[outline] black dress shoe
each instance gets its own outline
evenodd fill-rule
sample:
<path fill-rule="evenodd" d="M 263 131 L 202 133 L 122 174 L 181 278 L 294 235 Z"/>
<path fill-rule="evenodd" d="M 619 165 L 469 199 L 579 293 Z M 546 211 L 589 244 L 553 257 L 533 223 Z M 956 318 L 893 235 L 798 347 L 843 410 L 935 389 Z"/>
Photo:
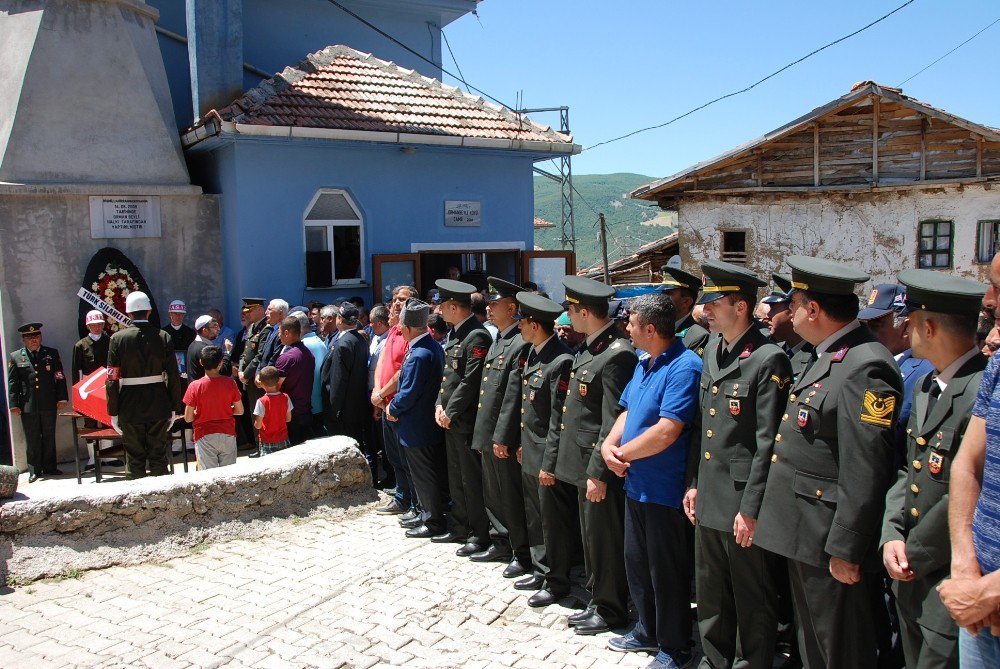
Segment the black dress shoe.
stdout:
<path fill-rule="evenodd" d="M 414 528 L 409 529 L 405 532 L 405 536 L 409 538 L 432 538 L 439 533 L 439 530 L 434 530 L 422 524 Z"/>
<path fill-rule="evenodd" d="M 417 511 L 411 508 L 404 513 L 400 517 L 400 522 L 410 520 L 417 519 L 421 516 Z"/>
<path fill-rule="evenodd" d="M 514 589 L 524 591 L 539 590 L 544 584 L 544 578 L 537 575 L 532 575 L 514 582 Z"/>
<path fill-rule="evenodd" d="M 483 550 L 479 544 L 473 542 L 469 542 L 456 550 L 456 555 L 463 557 L 469 557 Z"/>
<path fill-rule="evenodd" d="M 528 598 L 527 602 L 530 607 L 536 608 L 548 606 L 557 602 L 568 595 L 568 591 L 554 592 L 546 587 Z"/>
<path fill-rule="evenodd" d="M 33 473 L 31 473 L 30 475 L 29 473 L 28 483 L 33 483 L 38 480 L 38 475 Z"/>
<path fill-rule="evenodd" d="M 434 543 L 465 543 L 464 537 L 453 532 L 445 532 L 433 536 L 431 540 Z"/>
<path fill-rule="evenodd" d="M 247 456 L 249 458 L 258 458 L 262 455 L 260 451 L 259 451 L 252 453 Z"/>
<path fill-rule="evenodd" d="M 505 568 L 501 575 L 505 578 L 514 578 L 526 574 L 528 571 L 527 567 L 517 558 L 513 558 Z"/>
<path fill-rule="evenodd" d="M 572 615 L 568 616 L 568 622 L 571 627 L 573 627 L 589 618 L 596 610 L 596 608 L 592 606 L 587 606 L 584 610 Z"/>
<path fill-rule="evenodd" d="M 589 617 L 577 623 L 573 626 L 576 634 L 581 635 L 593 635 L 608 631 L 620 625 L 620 621 L 615 621 L 607 620 L 595 610 Z"/>
<path fill-rule="evenodd" d="M 474 562 L 508 562 L 512 557 L 510 552 L 499 548 L 494 545 L 492 545 L 485 550 L 477 552 L 469 556 L 469 559 Z"/>
<path fill-rule="evenodd" d="M 410 529 L 414 528 L 419 527 L 423 524 L 422 520 L 418 517 L 407 520 L 400 520 L 399 525 L 406 529 Z"/>
<path fill-rule="evenodd" d="M 376 514 L 387 515 L 394 515 L 402 514 L 406 511 L 395 499 L 391 500 L 385 505 L 376 509 Z"/>

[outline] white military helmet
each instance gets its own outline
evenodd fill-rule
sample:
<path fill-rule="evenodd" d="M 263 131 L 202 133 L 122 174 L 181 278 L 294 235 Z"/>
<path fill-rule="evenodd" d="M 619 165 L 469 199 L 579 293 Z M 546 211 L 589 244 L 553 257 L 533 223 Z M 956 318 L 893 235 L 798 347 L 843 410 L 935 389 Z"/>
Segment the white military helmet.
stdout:
<path fill-rule="evenodd" d="M 134 291 L 129 293 L 126 299 L 126 313 L 136 313 L 151 310 L 152 308 L 149 298 L 144 292 L 138 291 Z"/>
<path fill-rule="evenodd" d="M 98 310 L 91 310 L 86 314 L 85 321 L 85 325 L 98 324 L 104 324 L 104 316 L 102 312 Z"/>

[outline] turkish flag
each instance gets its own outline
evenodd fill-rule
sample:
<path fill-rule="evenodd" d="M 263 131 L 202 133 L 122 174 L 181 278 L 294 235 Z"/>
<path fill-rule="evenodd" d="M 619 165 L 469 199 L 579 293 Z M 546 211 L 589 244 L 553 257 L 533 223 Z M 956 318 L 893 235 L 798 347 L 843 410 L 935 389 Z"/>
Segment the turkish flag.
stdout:
<path fill-rule="evenodd" d="M 111 426 L 111 419 L 107 410 L 107 398 L 106 389 L 107 371 L 106 367 L 100 367 L 73 386 L 73 407 L 77 412 L 97 421 L 106 426 Z"/>

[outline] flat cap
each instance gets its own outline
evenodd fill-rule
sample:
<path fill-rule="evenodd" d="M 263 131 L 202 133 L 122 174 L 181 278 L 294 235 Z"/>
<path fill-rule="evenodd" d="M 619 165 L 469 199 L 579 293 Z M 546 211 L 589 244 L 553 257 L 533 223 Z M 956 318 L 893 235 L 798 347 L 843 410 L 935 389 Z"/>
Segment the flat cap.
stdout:
<path fill-rule="evenodd" d="M 417 328 L 426 328 L 429 318 L 430 310 L 430 306 L 417 298 L 411 298 L 406 302 L 401 311 L 400 316 L 401 324 L 408 327 Z"/>
<path fill-rule="evenodd" d="M 522 291 L 515 295 L 519 305 L 519 318 L 529 317 L 536 320 L 548 323 L 555 323 L 556 319 L 563 313 L 563 307 L 559 304 L 550 299 L 532 292 Z"/>
<path fill-rule="evenodd" d="M 488 301 L 491 302 L 505 298 L 516 298 L 517 293 L 525 291 L 522 287 L 494 276 L 488 277 L 488 289 L 489 294 Z"/>
<path fill-rule="evenodd" d="M 460 302 L 471 303 L 471 294 L 477 291 L 475 286 L 471 284 L 457 280 L 443 279 L 439 279 L 434 282 L 439 292 L 440 298 L 442 302 L 449 300 L 455 300 Z"/>
<path fill-rule="evenodd" d="M 863 283 L 871 279 L 868 275 L 850 266 L 824 259 L 798 255 L 793 255 L 786 258 L 786 262 L 792 269 L 791 277 L 793 289 L 813 291 L 820 293 L 836 295 L 846 295 L 853 294 L 856 284 Z"/>
<path fill-rule="evenodd" d="M 703 293 L 697 304 L 703 304 L 713 302 L 728 294 L 741 292 L 756 296 L 758 289 L 767 284 L 753 273 L 743 267 L 716 260 L 709 260 L 701 265 L 705 278 Z"/>
<path fill-rule="evenodd" d="M 563 278 L 563 284 L 565 288 L 565 297 L 564 306 L 568 304 L 589 305 L 606 305 L 615 293 L 615 288 L 589 278 L 575 275 L 568 275 Z"/>
<path fill-rule="evenodd" d="M 18 328 L 18 332 L 23 336 L 28 336 L 32 335 L 39 334 L 43 325 L 42 323 L 34 322 L 22 325 Z"/>
<path fill-rule="evenodd" d="M 702 289 L 702 281 L 696 276 L 682 270 L 665 265 L 661 268 L 663 291 L 669 291 L 678 288 L 685 288 L 693 291 L 696 293 Z"/>
<path fill-rule="evenodd" d="M 897 278 L 906 288 L 905 301 L 907 313 L 920 310 L 948 314 L 977 314 L 988 286 L 973 280 L 940 273 L 932 270 L 908 269 L 899 273 Z"/>

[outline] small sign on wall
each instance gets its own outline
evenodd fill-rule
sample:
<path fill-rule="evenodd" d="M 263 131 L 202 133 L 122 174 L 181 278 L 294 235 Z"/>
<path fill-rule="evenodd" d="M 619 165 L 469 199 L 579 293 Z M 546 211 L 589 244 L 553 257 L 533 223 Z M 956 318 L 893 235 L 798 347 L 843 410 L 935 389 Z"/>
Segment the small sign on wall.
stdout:
<path fill-rule="evenodd" d="M 444 223 L 446 227 L 481 227 L 481 202 L 477 201 L 445 201 L 445 219 Z"/>
<path fill-rule="evenodd" d="M 92 238 L 136 238 L 161 237 L 160 201 L 158 196 L 90 196 L 90 213 Z"/>

